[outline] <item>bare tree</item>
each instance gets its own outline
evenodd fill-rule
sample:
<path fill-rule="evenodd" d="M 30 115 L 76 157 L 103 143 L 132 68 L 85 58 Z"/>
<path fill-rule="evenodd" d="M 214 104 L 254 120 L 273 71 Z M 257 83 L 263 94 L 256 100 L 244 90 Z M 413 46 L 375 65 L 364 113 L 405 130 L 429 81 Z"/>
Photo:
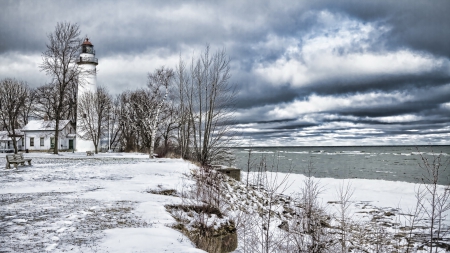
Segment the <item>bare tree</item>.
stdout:
<path fill-rule="evenodd" d="M 423 171 L 422 175 L 423 187 L 421 191 L 419 190 L 416 196 L 418 202 L 425 215 L 428 219 L 430 223 L 429 232 L 429 251 L 430 253 L 438 251 L 438 246 L 443 240 L 445 233 L 443 221 L 447 218 L 446 212 L 450 209 L 450 185 L 447 177 L 443 180 L 443 174 L 448 168 L 449 160 L 443 159 L 442 153 L 437 154 L 431 149 L 431 159 L 419 152 L 421 159 L 419 165 Z M 444 186 L 439 186 L 440 180 L 444 181 Z"/>
<path fill-rule="evenodd" d="M 68 107 L 63 114 L 62 119 L 66 119 L 70 120 L 75 123 L 77 122 L 77 102 L 78 86 L 76 85 L 70 85 L 67 95 L 67 103 Z"/>
<path fill-rule="evenodd" d="M 122 130 L 121 125 L 122 124 L 121 119 L 122 119 L 121 114 L 121 95 L 119 95 L 112 99 L 109 109 L 108 107 L 108 124 L 107 122 L 108 129 L 109 147 L 107 148 L 111 149 L 111 147 L 117 148 L 117 147 L 120 143 L 121 134 Z"/>
<path fill-rule="evenodd" d="M 179 117 L 178 138 L 178 142 L 180 150 L 180 154 L 181 158 L 188 159 L 190 158 L 190 154 L 191 134 L 192 130 L 190 117 L 191 113 L 193 98 L 192 100 L 193 93 L 193 89 L 190 89 L 189 82 L 190 84 L 190 79 L 186 69 L 186 65 L 180 57 L 179 63 L 176 69 L 175 80 L 177 88 L 177 98 L 179 103 L 178 106 Z"/>
<path fill-rule="evenodd" d="M 135 123 L 135 119 L 139 118 L 135 114 L 135 110 L 133 110 L 132 101 L 131 97 L 133 93 L 130 91 L 124 91 L 120 96 L 120 116 L 119 123 L 121 135 L 120 136 L 120 144 L 123 148 L 125 152 L 136 151 L 137 147 L 136 142 L 138 129 Z"/>
<path fill-rule="evenodd" d="M 149 122 L 151 126 L 151 135 L 150 150 L 149 152 L 150 158 L 154 158 L 154 145 L 156 137 L 156 131 L 158 126 L 159 120 L 159 115 L 162 107 L 168 95 L 169 86 L 172 81 L 174 74 L 172 69 L 166 69 L 162 66 L 160 69 L 156 69 L 153 74 L 149 74 L 148 79 L 148 86 L 153 95 L 155 106 L 156 111 L 150 112 L 153 117 L 147 118 L 152 120 L 152 122 Z M 165 89 L 163 97 L 162 95 L 162 91 L 159 91 L 163 88 Z"/>
<path fill-rule="evenodd" d="M 63 116 L 63 115 L 70 103 L 69 95 L 71 90 L 73 90 L 80 80 L 83 80 L 82 76 L 89 73 L 79 68 L 76 62 L 79 53 L 79 49 L 82 42 L 79 37 L 80 34 L 79 25 L 65 22 L 63 23 L 57 23 L 54 32 L 48 35 L 49 42 L 46 46 L 47 50 L 43 52 L 42 57 L 43 61 L 39 68 L 52 78 L 50 86 L 54 93 L 50 112 L 55 121 L 55 147 L 58 147 L 59 138 L 58 133 L 59 123 Z M 58 148 L 54 148 L 54 154 L 58 154 Z"/>
<path fill-rule="evenodd" d="M 50 120 L 54 120 L 54 109 L 53 105 L 56 105 L 57 95 L 55 88 L 55 86 L 51 84 L 46 84 L 48 85 L 43 85 L 37 88 L 36 91 L 36 102 L 34 105 L 34 111 L 33 115 L 38 118 L 42 119 L 47 118 Z"/>
<path fill-rule="evenodd" d="M 341 231 L 340 239 L 341 247 L 341 252 L 348 252 L 348 245 L 350 230 L 350 210 L 349 210 L 351 203 L 351 199 L 353 196 L 354 190 L 350 182 L 343 182 L 336 190 L 336 194 L 339 200 L 339 204 L 338 213 L 339 217 L 338 218 L 339 224 L 340 222 L 339 228 Z"/>
<path fill-rule="evenodd" d="M 160 115 L 161 109 L 168 95 L 168 88 L 172 80 L 174 74 L 172 69 L 167 69 L 163 67 L 155 70 L 154 73 L 148 75 L 148 89 L 140 89 L 123 95 L 123 109 L 125 112 L 123 115 L 125 121 L 132 123 L 127 125 L 128 130 L 136 130 L 141 138 L 142 146 L 147 148 L 150 158 L 154 158 L 154 150 L 156 137 L 156 133 L 160 119 Z M 131 132 L 132 136 L 128 136 L 129 140 L 135 138 L 136 132 Z M 126 138 L 129 132 L 123 132 Z"/>
<path fill-rule="evenodd" d="M 0 119 L 5 127 L 8 134 L 12 139 L 15 153 L 19 152 L 18 151 L 17 142 L 17 136 L 18 132 L 16 131 L 19 127 L 20 113 L 25 108 L 29 93 L 26 83 L 12 79 L 5 79 L 0 82 Z"/>
<path fill-rule="evenodd" d="M 92 140 L 95 148 L 95 153 L 98 153 L 98 147 L 101 138 L 107 130 L 107 126 L 106 122 L 108 119 L 108 108 L 110 108 L 112 100 L 111 97 L 103 87 L 98 87 L 96 93 L 88 92 L 83 93 L 78 104 L 78 112 L 79 114 L 77 122 L 77 127 L 84 135 L 78 137 L 84 140 Z"/>
<path fill-rule="evenodd" d="M 299 205 L 294 206 L 294 210 L 296 214 L 288 223 L 289 224 L 288 237 L 293 246 L 295 252 L 308 252 L 312 253 L 327 252 L 336 252 L 334 248 L 332 237 L 330 234 L 325 221 L 327 217 L 325 210 L 319 203 L 319 197 L 323 192 L 323 187 L 320 183 L 320 181 L 314 178 L 314 168 L 312 162 L 309 162 L 308 166 L 305 172 L 306 177 L 305 178 L 298 194 L 298 201 Z"/>
<path fill-rule="evenodd" d="M 177 139 L 174 132 L 179 128 L 180 122 L 179 118 L 180 114 L 173 100 L 165 102 L 162 108 L 159 126 L 158 129 L 159 137 L 163 142 L 161 153 L 164 157 L 168 153 L 172 145 L 172 140 Z"/>
<path fill-rule="evenodd" d="M 59 98 L 59 94 L 57 92 L 57 88 L 54 84 L 50 83 L 36 88 L 31 95 L 32 100 L 28 102 L 32 104 L 32 110 L 28 114 L 41 119 L 47 118 L 51 120 L 55 120 L 56 116 L 55 111 L 55 106 Z M 61 119 L 68 119 L 75 123 L 76 123 L 77 99 L 77 85 L 70 85 L 70 89 L 66 95 L 66 97 L 63 101 L 61 108 Z"/>
<path fill-rule="evenodd" d="M 195 159 L 203 165 L 210 163 L 219 155 L 224 152 L 231 143 L 233 134 L 231 127 L 231 123 L 233 119 L 233 105 L 236 94 L 235 87 L 228 82 L 231 76 L 229 63 L 230 61 L 225 50 L 221 50 L 211 55 L 208 45 L 200 58 L 196 60 L 193 57 L 190 69 L 189 81 L 186 81 L 187 75 L 185 77 L 184 64 L 181 60 L 177 70 L 178 76 L 177 83 L 179 86 L 181 104 L 183 105 L 182 110 L 188 114 L 188 118 L 182 121 L 183 137 L 185 142 L 188 136 L 194 153 Z M 191 146 L 183 144 L 185 147 Z"/>
<path fill-rule="evenodd" d="M 23 126 L 27 125 L 28 123 L 29 118 L 34 115 L 35 111 L 35 103 L 37 100 L 36 94 L 36 90 L 31 88 L 28 88 L 28 93 L 27 97 L 25 101 L 25 105 L 22 109 L 19 114 L 23 124 Z"/>

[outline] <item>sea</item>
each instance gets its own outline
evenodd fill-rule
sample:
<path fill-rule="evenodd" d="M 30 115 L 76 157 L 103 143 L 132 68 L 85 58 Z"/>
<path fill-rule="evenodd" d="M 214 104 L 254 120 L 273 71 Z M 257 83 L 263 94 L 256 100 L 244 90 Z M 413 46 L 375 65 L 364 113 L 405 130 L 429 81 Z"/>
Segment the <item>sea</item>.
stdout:
<path fill-rule="evenodd" d="M 356 178 L 376 180 L 402 181 L 413 183 L 423 183 L 429 175 L 421 158 L 428 159 L 429 166 L 439 166 L 439 176 L 438 185 L 450 185 L 450 146 L 324 146 L 304 147 L 243 147 L 232 149 L 235 156 L 234 165 L 244 171 L 255 171 L 260 168 L 261 160 L 265 160 L 265 170 L 272 171 L 287 172 L 307 175 L 308 174 L 318 178 L 352 179 Z M 441 161 L 440 166 L 436 163 L 438 157 Z"/>

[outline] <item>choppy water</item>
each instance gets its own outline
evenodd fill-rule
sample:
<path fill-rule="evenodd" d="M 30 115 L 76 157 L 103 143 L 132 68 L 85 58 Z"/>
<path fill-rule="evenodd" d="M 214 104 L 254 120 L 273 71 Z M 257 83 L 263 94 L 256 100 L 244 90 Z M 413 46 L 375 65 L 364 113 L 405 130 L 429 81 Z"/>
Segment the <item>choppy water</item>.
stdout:
<path fill-rule="evenodd" d="M 418 164 L 423 164 L 420 154 L 429 159 L 430 164 L 432 164 L 433 156 L 441 155 L 443 165 L 440 167 L 439 184 L 450 184 L 450 167 L 448 164 L 450 157 L 450 146 L 363 146 L 345 147 L 267 147 L 251 148 L 251 160 L 255 165 L 264 156 L 268 162 L 268 169 L 271 169 L 272 162 L 278 157 L 278 171 L 288 172 L 291 167 L 293 173 L 305 174 L 309 163 L 312 163 L 314 177 L 323 177 L 343 179 L 353 178 L 374 179 L 396 181 L 402 181 L 416 183 L 421 183 L 426 173 Z M 236 158 L 235 165 L 246 172 L 249 152 L 250 148 L 236 148 L 234 151 Z M 251 168 L 251 170 L 256 170 L 256 165 Z"/>

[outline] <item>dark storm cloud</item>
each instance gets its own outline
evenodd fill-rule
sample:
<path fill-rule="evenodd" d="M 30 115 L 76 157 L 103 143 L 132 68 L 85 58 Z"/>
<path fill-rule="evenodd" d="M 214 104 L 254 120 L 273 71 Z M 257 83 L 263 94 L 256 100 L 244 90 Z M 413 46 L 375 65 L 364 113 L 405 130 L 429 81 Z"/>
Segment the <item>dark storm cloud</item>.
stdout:
<path fill-rule="evenodd" d="M 296 124 L 280 126 L 274 127 L 274 129 L 287 130 L 292 130 L 296 129 L 296 130 L 305 128 L 306 127 L 317 126 L 318 124 L 307 123 L 304 123 L 300 124 Z"/>
<path fill-rule="evenodd" d="M 150 3 L 143 1 L 67 1 L 58 4 L 53 1 L 3 1 L 0 5 L 2 9 L 0 34 L 2 38 L 0 52 L 12 49 L 34 49 L 40 51 L 40 42 L 46 42 L 45 34 L 51 32 L 55 22 L 64 20 L 79 23 L 84 33 L 98 34 L 103 49 L 107 52 L 115 52 L 125 50 L 138 51 L 149 47 L 148 39 L 152 41 L 152 46 L 176 47 L 178 43 L 195 44 L 224 40 L 235 42 L 237 48 L 247 48 L 249 55 L 256 55 L 240 42 L 256 44 L 262 41 L 271 33 L 283 36 L 298 36 L 317 25 L 317 20 L 307 12 L 313 10 L 327 10 L 352 16 L 367 22 L 382 21 L 393 28 L 386 37 L 390 37 L 385 43 L 403 47 L 408 46 L 440 55 L 450 56 L 450 49 L 447 44 L 450 39 L 450 30 L 446 28 L 450 21 L 448 13 L 450 3 L 445 0 L 431 2 L 427 1 L 330 1 L 321 1 L 292 3 L 256 1 L 247 1 L 243 3 L 238 1 L 212 2 L 199 1 L 191 2 L 163 1 L 154 1 Z M 276 47 L 260 55 L 268 60 L 275 58 L 281 53 Z M 197 12 L 183 16 L 183 7 L 186 12 L 193 11 Z M 236 22 L 227 22 L 234 18 Z M 258 25 L 251 26 L 252 22 Z"/>
<path fill-rule="evenodd" d="M 281 102 L 287 101 L 291 101 L 299 95 L 297 90 L 286 85 L 279 87 L 264 86 L 260 83 L 245 83 L 240 85 L 240 89 L 239 93 L 237 97 L 238 99 L 236 105 L 237 108 L 248 108 L 262 106 L 269 104 L 277 104 Z"/>
<path fill-rule="evenodd" d="M 410 95 L 414 96 L 414 101 L 401 102 L 393 104 L 391 103 L 380 103 L 369 108 L 360 108 L 354 107 L 346 110 L 336 109 L 336 111 L 343 115 L 351 115 L 361 117 L 375 117 L 399 115 L 411 113 L 411 114 L 424 115 L 429 116 L 437 112 L 440 112 L 441 116 L 447 115 L 449 110 L 443 110 L 440 108 L 442 103 L 450 101 L 450 96 L 449 89 L 439 87 L 436 89 L 426 87 L 421 89 L 410 90 Z"/>
<path fill-rule="evenodd" d="M 294 121 L 297 119 L 282 119 L 280 120 L 263 121 L 256 121 L 255 123 L 261 124 L 274 123 L 285 123 Z"/>
<path fill-rule="evenodd" d="M 325 83 L 321 83 L 313 84 L 309 87 L 302 89 L 303 95 L 314 93 L 326 95 L 335 94 L 337 95 L 342 94 L 346 94 L 358 92 L 381 91 L 387 91 L 387 92 L 399 90 L 414 89 L 422 87 L 428 87 L 441 86 L 450 83 L 450 73 L 445 69 L 437 69 L 430 73 L 426 73 L 408 74 L 395 76 L 391 75 L 380 75 L 375 77 L 354 79 L 350 78 L 343 80 L 339 79 L 335 80 L 330 80 Z"/>
<path fill-rule="evenodd" d="M 350 15 L 358 18 L 366 22 L 383 21 L 390 25 L 392 29 L 385 37 L 384 43 L 395 48 L 402 47 L 408 47 L 429 52 L 438 55 L 443 55 L 450 58 L 450 48 L 447 43 L 450 39 L 450 30 L 447 28 L 450 23 L 450 15 L 447 14 L 450 7 L 450 2 L 445 0 L 429 1 L 410 1 L 406 0 L 390 1 L 380 1 L 376 0 L 362 1 L 353 0 L 347 1 L 330 1 L 314 1 L 313 7 L 319 9 L 328 9 L 339 12 L 344 12 Z"/>
<path fill-rule="evenodd" d="M 384 143 L 395 142 L 395 136 L 414 136 L 420 140 L 420 133 L 442 143 L 450 135 L 446 126 L 450 113 L 450 48 L 447 44 L 450 40 L 450 0 L 425 1 L 335 0 L 301 1 L 91 1 L 83 0 L 59 2 L 55 1 L 10 1 L 0 1 L 0 78 L 15 77 L 24 79 L 32 86 L 42 85 L 47 79 L 38 69 L 49 33 L 53 31 L 56 23 L 65 21 L 79 24 L 82 36 L 89 36 L 95 45 L 100 64 L 98 82 L 108 87 L 112 93 L 145 86 L 146 73 L 161 65 L 173 67 L 180 56 L 188 62 L 193 55 L 198 55 L 208 42 L 213 49 L 225 48 L 231 60 L 232 75 L 231 82 L 239 87 L 236 104 L 238 128 L 255 141 L 286 145 L 280 138 L 291 139 L 291 145 L 317 143 L 334 144 L 350 139 Z M 407 138 L 397 137 L 403 141 Z"/>

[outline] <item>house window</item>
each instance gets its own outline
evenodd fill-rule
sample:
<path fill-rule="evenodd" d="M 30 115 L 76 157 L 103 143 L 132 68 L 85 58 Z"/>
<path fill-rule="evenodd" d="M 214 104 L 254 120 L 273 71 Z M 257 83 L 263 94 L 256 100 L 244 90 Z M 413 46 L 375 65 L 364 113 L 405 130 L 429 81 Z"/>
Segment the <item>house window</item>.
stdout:
<path fill-rule="evenodd" d="M 54 148 L 55 141 L 54 137 L 51 137 L 50 140 L 51 148 Z"/>
<path fill-rule="evenodd" d="M 34 139 L 32 136 L 30 139 L 30 146 L 33 147 L 34 147 Z"/>
<path fill-rule="evenodd" d="M 44 146 L 44 139 L 42 136 L 40 139 L 40 146 Z"/>
<path fill-rule="evenodd" d="M 83 118 L 86 118 L 88 116 L 85 114 L 83 114 Z"/>

